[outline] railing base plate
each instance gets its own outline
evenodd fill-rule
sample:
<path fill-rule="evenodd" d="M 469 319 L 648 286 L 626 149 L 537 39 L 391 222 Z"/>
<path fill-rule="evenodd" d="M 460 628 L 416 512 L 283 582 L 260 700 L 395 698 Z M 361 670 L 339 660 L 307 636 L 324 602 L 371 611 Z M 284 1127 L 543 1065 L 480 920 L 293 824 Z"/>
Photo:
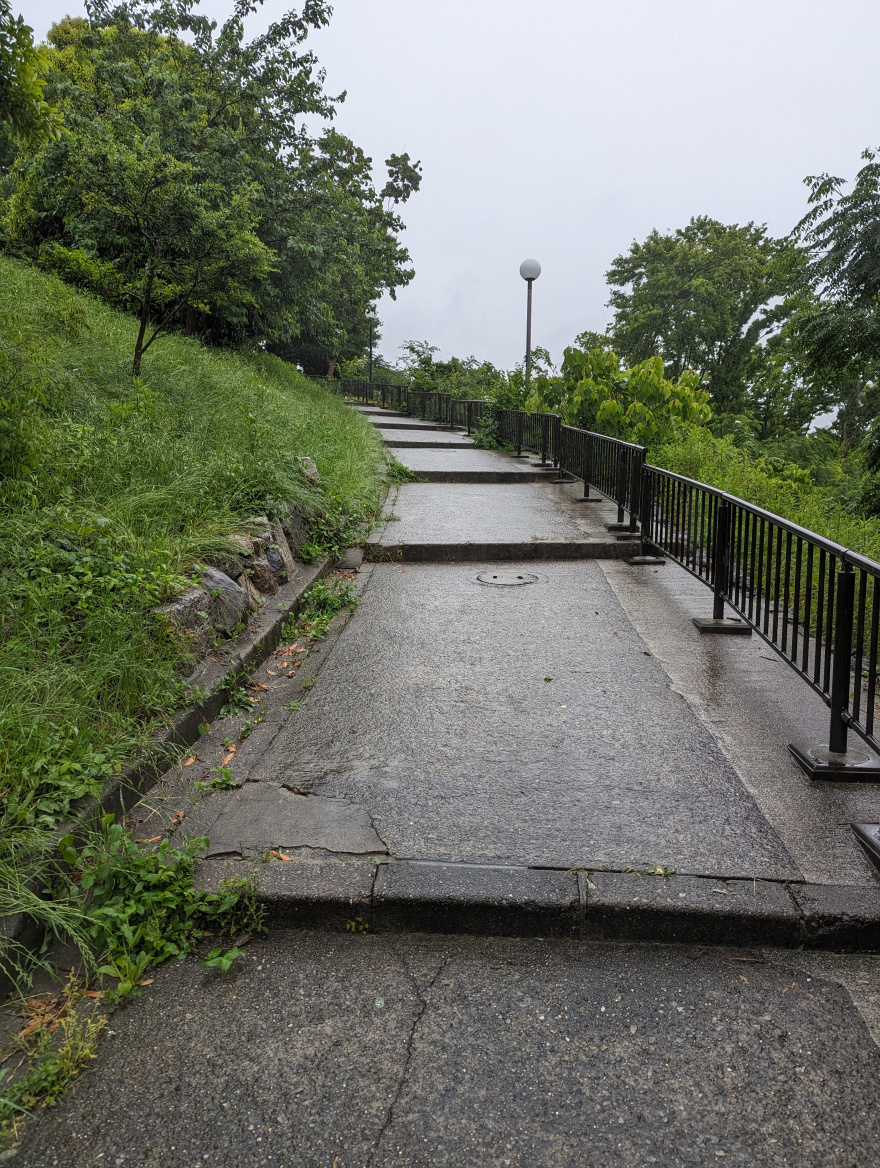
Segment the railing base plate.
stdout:
<path fill-rule="evenodd" d="M 601 497 L 597 496 L 585 496 L 569 501 L 573 502 L 584 503 L 597 503 L 603 501 Z"/>
<path fill-rule="evenodd" d="M 734 618 L 692 618 L 693 623 L 701 634 L 705 633 L 752 636 L 752 628 L 744 621 Z"/>
<path fill-rule="evenodd" d="M 827 745 L 789 744 L 788 749 L 801 767 L 810 778 L 819 781 L 880 782 L 880 760 L 865 748 L 851 749 L 842 754 L 829 752 Z"/>
<path fill-rule="evenodd" d="M 859 843 L 862 847 L 871 863 L 880 871 L 880 824 L 864 824 L 852 823 L 851 827 Z"/>
<path fill-rule="evenodd" d="M 664 566 L 667 562 L 665 558 L 648 555 L 638 555 L 626 559 L 626 563 L 632 565 L 659 566 Z"/>
<path fill-rule="evenodd" d="M 628 522 L 623 522 L 621 523 L 608 523 L 604 524 L 606 530 L 613 532 L 617 531 L 624 532 L 630 532 L 630 526 Z"/>

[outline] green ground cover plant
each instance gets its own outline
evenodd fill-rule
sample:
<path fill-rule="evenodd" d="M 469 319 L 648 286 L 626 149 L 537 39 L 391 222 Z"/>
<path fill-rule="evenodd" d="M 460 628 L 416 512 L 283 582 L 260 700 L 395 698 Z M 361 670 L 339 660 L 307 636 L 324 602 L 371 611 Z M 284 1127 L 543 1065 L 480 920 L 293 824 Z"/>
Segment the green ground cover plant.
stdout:
<path fill-rule="evenodd" d="M 13 912 L 23 884 L 24 857 L 36 857 L 47 834 L 68 818 L 77 799 L 99 788 L 180 702 L 190 662 L 188 645 L 150 612 L 156 605 L 189 585 L 192 566 L 250 515 L 272 511 L 273 501 L 286 500 L 308 514 L 324 548 L 375 514 L 383 487 L 383 451 L 378 437 L 365 419 L 276 357 L 208 349 L 194 339 L 170 335 L 148 351 L 140 379 L 130 376 L 130 348 L 137 321 L 20 262 L 5 258 L 0 267 L 0 792 L 0 895 Z M 320 473 L 320 494 L 303 478 L 298 458 L 313 457 Z"/>

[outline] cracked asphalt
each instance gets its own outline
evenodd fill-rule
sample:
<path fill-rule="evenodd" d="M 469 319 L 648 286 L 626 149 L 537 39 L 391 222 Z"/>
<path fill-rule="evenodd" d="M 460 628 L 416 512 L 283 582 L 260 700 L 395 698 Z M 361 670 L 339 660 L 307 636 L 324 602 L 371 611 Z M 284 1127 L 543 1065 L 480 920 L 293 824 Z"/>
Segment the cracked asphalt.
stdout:
<path fill-rule="evenodd" d="M 880 962 L 874 957 L 410 935 L 335 934 L 279 931 L 253 943 L 225 980 L 193 958 L 158 971 L 154 985 L 114 1016 L 97 1061 L 66 1099 L 32 1125 L 12 1162 L 28 1168 L 429 1168 L 475 1165 L 509 1168 L 724 1164 L 844 1168 L 875 1164 L 880 1135 L 876 1088 L 880 1058 L 874 1039 L 880 1019 Z"/>

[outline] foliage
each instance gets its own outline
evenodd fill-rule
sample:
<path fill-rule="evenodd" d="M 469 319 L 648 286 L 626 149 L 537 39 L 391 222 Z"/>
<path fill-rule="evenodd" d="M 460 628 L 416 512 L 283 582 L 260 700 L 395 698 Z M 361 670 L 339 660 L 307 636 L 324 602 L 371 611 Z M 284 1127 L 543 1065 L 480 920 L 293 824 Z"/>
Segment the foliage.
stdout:
<path fill-rule="evenodd" d="M 866 150 L 862 156 L 864 162 L 849 193 L 843 190 L 844 180 L 827 174 L 806 178 L 811 208 L 797 226 L 794 235 L 808 248 L 810 257 L 807 274 L 811 295 L 804 298 L 792 321 L 792 333 L 810 375 L 826 383 L 840 407 L 836 427 L 846 450 L 853 447 L 880 411 L 880 313 L 877 306 L 880 293 L 880 163 L 876 151 Z"/>
<path fill-rule="evenodd" d="M 388 157 L 388 180 L 380 191 L 373 185 L 371 160 L 347 138 L 331 129 L 314 138 L 305 131 L 305 116 L 331 120 L 341 99 L 326 96 L 315 56 L 302 48 L 310 32 L 328 23 L 331 9 L 321 0 L 309 0 L 248 42 L 243 27 L 256 6 L 251 0 L 238 0 L 223 27 L 196 13 L 194 0 L 169 5 L 162 0 L 93 0 L 88 21 L 66 18 L 52 29 L 47 53 L 48 93 L 63 111 L 68 132 L 39 150 L 21 154 L 14 168 L 4 221 L 7 245 L 140 317 L 133 364 L 137 375 L 140 355 L 164 329 L 182 329 L 223 345 L 253 342 L 314 372 L 326 372 L 339 358 L 359 355 L 366 342 L 366 318 L 379 294 L 406 284 L 413 276 L 398 236 L 404 226 L 393 208 L 419 188 L 421 168 L 405 154 Z"/>
<path fill-rule="evenodd" d="M 182 680 L 193 664 L 189 645 L 150 613 L 156 603 L 188 586 L 193 567 L 247 518 L 287 503 L 304 513 L 322 507 L 340 525 L 362 520 L 379 509 L 384 453 L 378 436 L 366 420 L 275 357 L 210 351 L 194 339 L 170 337 L 147 352 L 141 381 L 126 376 L 137 322 L 52 278 L 7 258 L 0 269 L 0 365 L 21 389 L 0 402 L 0 433 L 36 436 L 30 444 L 14 441 L 0 448 L 0 673 L 0 792 L 0 897 L 12 908 L 40 863 L 40 839 L 69 817 L 77 799 L 96 792 L 185 698 Z M 316 459 L 324 492 L 318 493 L 303 479 L 298 459 L 306 454 Z M 46 925 L 63 931 L 76 921 L 73 907 L 64 922 L 47 910 Z M 25 911 L 37 912 L 26 896 Z"/>
<path fill-rule="evenodd" d="M 60 135 L 62 116 L 44 98 L 45 72 L 48 62 L 46 53 L 34 45 L 31 28 L 25 24 L 22 18 L 13 15 L 10 0 L 0 0 L 0 118 L 12 140 L 26 147 L 37 146 Z"/>
<path fill-rule="evenodd" d="M 859 505 L 858 495 L 862 486 L 861 469 L 854 457 L 841 458 L 834 438 L 826 432 L 800 440 L 801 450 L 780 448 L 776 454 L 767 444 L 738 443 L 732 434 L 718 439 L 706 430 L 694 428 L 677 436 L 652 451 L 652 460 L 664 468 L 719 488 L 755 504 L 876 560 L 880 560 L 880 519 L 866 515 Z M 813 451 L 804 448 L 813 444 L 819 448 Z M 815 468 L 810 466 L 811 455 L 815 460 Z"/>
<path fill-rule="evenodd" d="M 294 642 L 303 637 L 311 641 L 319 640 L 326 635 L 335 616 L 346 608 L 353 613 L 360 601 L 350 581 L 342 576 L 333 574 L 326 578 L 315 581 L 308 590 L 301 611 L 295 619 L 285 622 L 281 634 L 282 640 Z"/>
<path fill-rule="evenodd" d="M 565 352 L 561 378 L 538 377 L 525 408 L 559 414 L 564 423 L 646 445 L 654 445 L 680 428 L 704 425 L 711 415 L 707 402 L 708 393 L 700 387 L 700 376 L 687 369 L 674 381 L 665 378 L 663 361 L 656 356 L 627 369 L 622 367 L 618 356 L 610 350 L 595 349 L 588 352 L 569 347 Z"/>
<path fill-rule="evenodd" d="M 740 412 L 745 402 L 747 386 L 765 359 L 764 341 L 777 330 L 789 307 L 776 301 L 793 289 L 803 262 L 801 253 L 791 242 L 769 238 L 765 228 L 753 224 L 728 226 L 704 216 L 691 219 L 689 225 L 665 236 L 654 230 L 643 243 L 633 243 L 628 254 L 617 257 L 607 274 L 615 316 L 610 330 L 615 351 L 632 365 L 658 354 L 670 368 L 672 378 L 678 380 L 687 369 L 696 370 L 709 390 L 714 412 Z"/>
<path fill-rule="evenodd" d="M 69 1008 L 58 1023 L 62 1040 L 53 1046 L 51 1034 L 47 1029 L 41 1029 L 33 1042 L 27 1044 L 25 1051 L 33 1060 L 27 1071 L 7 1084 L 0 1094 L 0 1143 L 7 1143 L 17 1135 L 17 1126 L 25 1116 L 39 1106 L 54 1106 L 66 1091 L 72 1081 L 95 1057 L 100 1036 L 106 1027 L 106 1018 L 99 1016 L 81 1018 L 75 1008 Z M 0 1071 L 0 1081 L 10 1074 L 9 1067 Z"/>
<path fill-rule="evenodd" d="M 262 917 L 253 902 L 253 885 L 246 880 L 229 881 L 215 893 L 195 889 L 193 882 L 196 860 L 208 842 L 203 839 L 189 840 L 183 848 L 173 849 L 166 838 L 155 848 L 145 847 L 132 840 L 111 814 L 102 819 L 101 830 L 79 848 L 70 834 L 59 841 L 60 857 L 69 865 L 84 898 L 85 930 L 96 958 L 102 962 L 98 972 L 116 981 L 111 996 L 115 1001 L 136 992 L 148 968 L 187 954 L 206 928 L 235 933 L 245 913 L 249 929 L 261 927 Z"/>
<path fill-rule="evenodd" d="M 436 390 L 450 393 L 457 398 L 468 399 L 494 398 L 498 392 L 503 392 L 507 378 L 505 374 L 487 361 L 480 362 L 473 356 L 464 359 L 452 357 L 447 361 L 436 361 L 434 356 L 439 350 L 426 342 L 410 340 L 401 347 L 404 352 L 401 365 L 406 381 L 416 389 Z"/>

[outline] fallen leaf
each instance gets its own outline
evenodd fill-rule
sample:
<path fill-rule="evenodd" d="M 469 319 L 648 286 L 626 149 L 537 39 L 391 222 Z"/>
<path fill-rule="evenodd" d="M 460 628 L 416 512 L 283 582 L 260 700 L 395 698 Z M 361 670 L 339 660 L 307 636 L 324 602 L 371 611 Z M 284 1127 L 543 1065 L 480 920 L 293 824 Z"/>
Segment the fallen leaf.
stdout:
<path fill-rule="evenodd" d="M 647 651 L 643 651 L 643 655 L 649 656 L 649 657 L 653 655 L 651 653 Z"/>
<path fill-rule="evenodd" d="M 268 675 L 275 676 L 275 671 L 272 670 L 267 667 L 266 672 Z"/>
<path fill-rule="evenodd" d="M 155 837 L 151 837 L 143 842 L 149 843 L 158 842 L 162 840 L 164 836 L 160 835 Z"/>
<path fill-rule="evenodd" d="M 91 998 L 99 999 L 104 997 L 105 991 L 101 990 L 84 990 L 84 996 Z"/>
<path fill-rule="evenodd" d="M 235 754 L 237 748 L 235 744 L 231 744 L 228 749 L 228 753 L 221 764 L 223 766 L 227 765 L 232 758 Z"/>
<path fill-rule="evenodd" d="M 284 853 L 275 850 L 271 850 L 271 855 L 283 861 L 290 861 L 290 856 Z"/>
<path fill-rule="evenodd" d="M 138 983 L 141 986 L 148 986 L 154 983 L 154 979 L 151 978 L 143 980 Z"/>
<path fill-rule="evenodd" d="M 198 759 L 198 755 L 195 754 L 188 757 L 183 763 L 184 767 L 188 767 L 192 765 Z"/>
<path fill-rule="evenodd" d="M 296 675 L 294 670 L 290 670 L 287 674 L 288 678 L 292 678 Z"/>

